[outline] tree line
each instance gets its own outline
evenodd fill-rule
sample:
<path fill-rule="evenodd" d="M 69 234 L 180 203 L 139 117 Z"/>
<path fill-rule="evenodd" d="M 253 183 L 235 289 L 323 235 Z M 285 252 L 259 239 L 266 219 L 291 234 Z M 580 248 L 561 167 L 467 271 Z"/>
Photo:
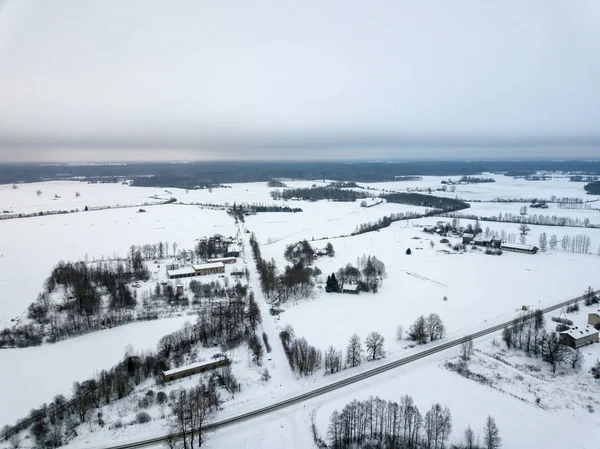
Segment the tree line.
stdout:
<path fill-rule="evenodd" d="M 461 183 L 475 184 L 484 183 L 492 183 L 496 182 L 495 179 L 489 177 L 485 177 L 467 176 L 465 175 L 460 178 L 458 182 Z"/>
<path fill-rule="evenodd" d="M 417 193 L 391 193 L 382 196 L 387 202 L 425 207 L 438 210 L 438 213 L 455 211 L 470 208 L 469 204 L 461 200 L 457 199 L 436 196 Z"/>
<path fill-rule="evenodd" d="M 50 342 L 129 322 L 135 319 L 132 311 L 137 303 L 137 294 L 129 288 L 129 283 L 148 280 L 151 274 L 143 262 L 140 251 L 136 251 L 133 260 L 129 262 L 95 263 L 87 264 L 83 262 L 58 262 L 45 282 L 45 289 L 28 308 L 28 318 L 34 322 L 23 329 L 4 329 L 0 335 L 0 347 L 18 346 L 23 347 L 41 343 L 46 336 Z M 60 300 L 52 300 L 58 295 Z"/>
<path fill-rule="evenodd" d="M 600 195 L 600 181 L 594 181 L 589 183 L 584 186 L 584 190 L 589 194 L 596 195 Z"/>
<path fill-rule="evenodd" d="M 575 227 L 600 228 L 600 225 L 590 223 L 589 217 L 584 219 L 563 216 L 563 217 L 552 215 L 554 216 L 540 214 L 526 215 L 508 213 L 495 215 L 488 217 L 466 214 L 447 213 L 444 216 L 452 218 L 461 218 L 474 220 L 478 219 L 482 221 L 500 222 L 535 225 L 567 227 Z"/>
<path fill-rule="evenodd" d="M 261 320 L 260 312 L 252 296 L 243 289 L 230 289 L 227 301 L 221 301 L 202 311 L 198 316 L 195 324 L 186 323 L 183 328 L 161 338 L 157 344 L 156 351 L 137 354 L 128 352 L 120 363 L 83 382 L 74 382 L 72 398 L 68 400 L 59 395 L 50 403 L 32 411 L 28 417 L 17 421 L 15 426 L 8 426 L 3 429 L 3 436 L 7 438 L 29 428 L 35 437 L 54 447 L 65 444 L 76 435 L 76 426 L 97 417 L 101 406 L 133 395 L 136 386 L 149 379 L 154 379 L 157 384 L 163 384 L 162 371 L 197 362 L 197 349 L 199 345 L 206 347 L 219 346 L 224 353 L 250 340 Z M 219 385 L 232 394 L 239 390 L 239 386 L 228 365 L 214 372 L 207 386 L 208 390 L 214 392 Z M 212 410 L 219 404 L 213 402 Z"/>
<path fill-rule="evenodd" d="M 321 270 L 317 267 L 310 266 L 315 258 L 315 251 L 306 240 L 287 246 L 283 256 L 292 264 L 285 266 L 284 270 L 280 273 L 274 260 L 267 261 L 262 258 L 259 245 L 253 233 L 250 238 L 250 243 L 260 280 L 262 290 L 266 297 L 273 301 L 285 302 L 291 298 L 298 299 L 310 297 L 314 290 L 314 279 L 321 274 Z M 331 249 L 326 251 L 334 251 L 331 244 Z"/>
<path fill-rule="evenodd" d="M 281 190 L 275 190 L 270 192 L 271 197 L 275 200 L 289 200 L 293 198 L 309 201 L 327 200 L 343 202 L 353 202 L 359 199 L 370 196 L 363 192 L 352 190 L 343 189 L 338 187 L 312 187 L 310 188 L 292 188 Z"/>
<path fill-rule="evenodd" d="M 330 418 L 327 433 L 330 449 L 368 448 L 381 447 L 393 449 L 446 449 L 452 430 L 452 416 L 449 409 L 436 402 L 423 416 L 410 395 L 405 395 L 397 402 L 371 397 L 364 401 L 354 400 L 345 406 L 340 412 L 334 411 Z M 501 448 L 501 440 L 498 427 L 492 417 L 488 415 L 483 431 L 483 446 L 478 445 L 479 438 L 470 426 L 465 429 L 462 441 L 451 446 L 457 449 L 475 449 L 479 448 L 496 449 Z"/>

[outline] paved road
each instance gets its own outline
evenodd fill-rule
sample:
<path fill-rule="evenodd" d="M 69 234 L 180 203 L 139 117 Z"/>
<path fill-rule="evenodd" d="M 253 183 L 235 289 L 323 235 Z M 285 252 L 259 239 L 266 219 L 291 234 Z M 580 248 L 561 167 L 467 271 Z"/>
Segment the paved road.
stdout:
<path fill-rule="evenodd" d="M 227 419 L 207 424 L 203 429 L 206 431 L 218 429 L 264 415 L 308 400 L 361 381 L 385 372 L 413 362 L 460 345 L 467 340 L 480 338 L 501 330 L 506 326 L 512 324 L 513 319 L 463 337 L 446 342 L 429 348 L 412 355 L 386 364 L 324 386 L 311 391 L 271 405 Z M 128 449 L 139 448 L 156 445 L 166 441 L 164 436 L 116 446 L 110 446 L 110 449 Z M 543 313 L 548 313 L 582 300 L 583 295 L 542 309 Z"/>

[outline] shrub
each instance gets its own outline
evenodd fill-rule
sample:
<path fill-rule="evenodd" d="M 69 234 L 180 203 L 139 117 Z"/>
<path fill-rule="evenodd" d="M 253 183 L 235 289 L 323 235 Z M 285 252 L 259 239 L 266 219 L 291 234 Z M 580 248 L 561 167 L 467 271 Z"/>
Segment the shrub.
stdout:
<path fill-rule="evenodd" d="M 557 324 L 556 329 L 557 332 L 563 332 L 568 330 L 571 328 L 567 325 L 562 323 L 558 323 L 560 324 Z"/>
<path fill-rule="evenodd" d="M 144 412 L 138 412 L 136 416 L 136 421 L 138 424 L 142 424 L 147 423 L 151 421 L 151 417 L 148 413 Z"/>
<path fill-rule="evenodd" d="M 145 409 L 149 407 L 150 405 L 150 401 L 145 397 L 138 401 L 138 408 L 143 409 Z"/>
<path fill-rule="evenodd" d="M 574 303 L 576 304 L 571 305 L 566 308 L 566 312 L 569 313 L 577 312 L 581 309 L 580 308 L 578 303 Z"/>
<path fill-rule="evenodd" d="M 165 392 L 161 391 L 159 391 L 156 396 L 156 402 L 159 404 L 164 404 L 167 400 L 167 396 Z"/>
<path fill-rule="evenodd" d="M 263 332 L 262 337 L 263 335 L 263 340 L 265 347 L 267 351 L 267 353 L 270 353 L 272 349 L 270 345 L 268 340 L 268 336 L 267 334 Z"/>
<path fill-rule="evenodd" d="M 552 321 L 559 323 L 569 325 L 567 326 L 571 326 L 573 325 L 573 321 L 565 318 L 555 317 L 551 317 Z"/>
<path fill-rule="evenodd" d="M 119 429 L 123 427 L 123 424 L 121 420 L 120 419 L 116 421 L 115 421 L 112 426 L 113 429 Z"/>

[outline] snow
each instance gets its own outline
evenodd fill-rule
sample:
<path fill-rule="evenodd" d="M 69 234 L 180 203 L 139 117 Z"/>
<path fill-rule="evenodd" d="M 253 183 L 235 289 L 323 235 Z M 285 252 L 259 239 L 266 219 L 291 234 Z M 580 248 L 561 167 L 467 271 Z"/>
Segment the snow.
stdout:
<path fill-rule="evenodd" d="M 10 239 L 4 239 L 0 248 L 0 288 L 4 294 L 0 297 L 0 328 L 12 325 L 11 319 L 23 316 L 29 304 L 34 301 L 43 288 L 43 284 L 54 266 L 61 260 L 68 261 L 89 260 L 112 257 L 122 257 L 126 255 L 131 245 L 153 244 L 162 241 L 177 242 L 180 249 L 194 249 L 195 239 L 217 233 L 224 235 L 235 235 L 237 229 L 232 219 L 222 210 L 203 209 L 197 206 L 171 205 L 147 207 L 147 213 L 140 214 L 131 209 L 116 209 L 0 221 L 0 230 L 5 237 L 10 235 Z"/>
<path fill-rule="evenodd" d="M 575 338 L 575 339 L 580 338 L 584 336 L 588 336 L 600 333 L 594 328 L 592 326 L 586 325 L 585 327 L 581 327 L 577 326 L 569 329 L 569 330 L 561 332 L 561 334 L 566 334 L 571 336 Z"/>
<path fill-rule="evenodd" d="M 402 352 L 405 344 L 396 340 L 396 327 L 401 324 L 406 331 L 419 315 L 435 312 L 441 316 L 450 335 L 465 333 L 469 328 L 495 320 L 510 320 L 522 305 L 541 307 L 581 295 L 589 283 L 594 287 L 600 267 L 600 257 L 555 251 L 533 255 L 507 252 L 500 256 L 486 255 L 481 249 L 459 254 L 439 242 L 440 238 L 421 232 L 422 226 L 413 226 L 402 221 L 379 231 L 346 238 L 331 240 L 336 252 L 335 257 L 318 258 L 315 263 L 323 272 L 323 278 L 349 263 L 355 264 L 357 257 L 371 253 L 386 264 L 387 276 L 376 294 L 345 295 L 324 292 L 324 288 L 317 290 L 314 298 L 302 300 L 296 306 L 290 301 L 281 317 L 280 327 L 289 324 L 294 327 L 297 336 L 305 337 L 309 343 L 323 350 L 330 345 L 344 349 L 350 336 L 354 331 L 363 338 L 375 329 L 385 337 L 389 356 Z M 282 257 L 286 241 L 263 247 L 263 258 L 275 258 L 281 269 L 285 262 Z M 565 267 L 578 276 L 565 278 Z M 460 238 L 450 238 L 451 244 L 459 242 Z M 412 247 L 412 255 L 406 255 L 405 250 Z M 430 247 L 430 240 L 434 241 L 434 248 Z M 419 225 L 428 220 L 418 220 Z M 600 230 L 594 230 L 599 237 Z M 332 319 L 338 324 L 332 326 Z"/>
<path fill-rule="evenodd" d="M 193 267 L 191 266 L 187 266 L 182 268 L 172 270 L 168 270 L 167 273 L 168 277 L 181 276 L 195 275 L 197 270 Z"/>
<path fill-rule="evenodd" d="M 181 328 L 186 321 L 194 322 L 194 317 L 184 316 L 154 321 L 136 323 L 96 332 L 56 343 L 20 349 L 0 349 L 0 385 L 2 385 L 2 401 L 0 401 L 0 428 L 6 424 L 13 424 L 16 419 L 27 415 L 30 409 L 51 401 L 56 394 L 70 395 L 73 382 L 86 380 L 102 369 L 110 368 L 121 360 L 127 348 L 131 345 L 134 351 L 155 350 L 157 342 L 165 335 Z"/>
<path fill-rule="evenodd" d="M 213 269 L 220 268 L 224 269 L 224 267 L 225 267 L 223 262 L 211 262 L 207 263 L 194 265 L 191 267 L 196 271 L 207 269 Z"/>
<path fill-rule="evenodd" d="M 173 369 L 165 371 L 163 371 L 163 375 L 165 376 L 169 376 L 180 372 L 204 367 L 208 365 L 212 365 L 216 361 L 214 359 L 208 361 L 198 362 L 183 366 Z"/>
<path fill-rule="evenodd" d="M 234 374 L 242 385 L 242 392 L 226 399 L 224 408 L 214 419 L 224 419 L 318 387 L 423 349 L 395 339 L 398 324 L 407 329 L 420 314 L 438 313 L 446 324 L 448 338 L 460 336 L 518 316 L 523 305 L 539 308 L 581 295 L 589 284 L 596 288 L 600 257 L 553 250 L 532 255 L 506 252 L 502 256 L 488 255 L 481 249 L 458 253 L 440 242 L 441 237 L 421 232 L 424 226 L 436 224 L 440 217 L 397 222 L 380 231 L 345 238 L 359 225 L 399 212 L 424 212 L 425 208 L 383 202 L 365 209 L 360 203 L 272 201 L 266 183 L 236 184 L 221 188 L 196 190 L 137 188 L 115 184 L 60 182 L 0 186 L 0 208 L 18 213 L 159 202 L 175 196 L 182 204 L 144 206 L 148 213 L 138 214 L 135 207 L 0 221 L 4 239 L 0 248 L 0 327 L 13 324 L 10 319 L 23 319 L 27 307 L 42 289 L 44 281 L 57 261 L 90 260 L 125 255 L 130 246 L 164 241 L 177 242 L 180 249 L 192 249 L 197 239 L 217 233 L 227 236 L 242 235 L 245 257 L 237 260 L 251 271 L 249 284 L 263 315 L 259 335 L 267 334 L 272 348 L 261 367 L 253 366 L 244 347 L 229 353 Z M 584 348 L 587 364 L 579 375 L 563 372 L 558 376 L 526 377 L 530 387 L 499 380 L 494 388 L 483 386 L 447 370 L 442 364 L 458 350 L 450 350 L 290 408 L 213 433 L 205 446 L 210 448 L 311 447 L 310 414 L 316 411 L 318 429 L 324 437 L 330 413 L 354 399 L 364 399 L 371 395 L 396 400 L 408 392 L 424 413 L 435 401 L 451 407 L 455 428 L 451 441 L 456 442 L 469 422 L 480 435 L 486 415 L 495 416 L 505 447 L 539 447 L 542 435 L 545 448 L 590 448 L 600 428 L 595 415 L 584 408 L 586 397 L 599 408 L 600 398 L 586 371 L 599 355 L 600 344 Z M 135 350 L 155 349 L 157 340 L 194 317 L 182 317 L 132 324 L 38 347 L 0 351 L 1 374 L 0 426 L 9 424 L 57 394 L 69 394 L 73 381 L 85 380 L 96 371 L 117 364 L 130 342 Z M 256 233 L 264 259 L 274 258 L 282 270 L 285 245 L 307 238 L 316 249 L 331 241 L 336 251 L 335 257 L 319 257 L 314 264 L 322 270 L 321 287 L 327 275 L 369 253 L 386 263 L 387 276 L 377 294 L 341 295 L 315 289 L 315 297 L 287 303 L 281 316 L 270 315 L 251 256 L 246 229 Z M 373 330 L 384 335 L 387 358 L 330 376 L 319 374 L 301 379 L 290 369 L 278 333 L 287 323 L 293 326 L 297 336 L 324 351 L 329 345 L 344 349 L 352 332 L 364 337 Z M 456 192 L 436 192 L 432 194 L 476 200 L 464 213 L 489 216 L 501 212 L 518 214 L 523 203 L 491 203 L 492 198 L 571 196 L 592 201 L 600 198 L 584 194 L 582 183 L 571 183 L 565 178 L 533 182 L 492 175 L 497 183 L 456 186 Z M 82 431 L 71 447 L 95 447 L 163 434 L 166 424 L 156 408 L 151 410 L 152 423 L 113 430 Z M 238 228 L 222 208 L 202 207 L 190 203 L 231 205 L 235 202 L 286 205 L 304 209 L 299 213 L 260 213 L 247 218 Z M 478 351 L 473 367 L 484 373 L 502 373 L 503 379 L 516 376 L 527 361 L 507 358 L 512 365 L 493 364 L 491 339 L 475 345 Z M 525 243 L 536 244 L 541 233 L 558 236 L 582 234 L 589 236 L 594 250 L 600 242 L 600 229 L 531 225 Z M 426 177 L 421 181 L 363 184 L 376 190 L 439 189 L 442 177 Z M 560 209 L 551 204 L 549 209 L 529 209 L 530 213 L 574 217 L 600 224 L 600 210 Z M 132 420 L 136 408 L 125 402 L 112 405 L 106 412 Z M 482 222 L 482 228 L 518 234 L 518 224 Z M 198 375 L 165 385 L 165 390 L 198 383 Z M 556 398 L 556 407 L 542 408 L 534 404 L 534 390 L 549 402 Z M 289 187 L 309 187 L 327 182 L 285 181 Z M 166 277 L 162 261 L 153 283 Z M 266 384 L 259 379 L 265 367 L 272 377 Z M 207 360 L 214 349 L 199 352 L 199 360 Z M 570 390 L 582 389 L 582 395 L 567 398 Z M 141 385 L 139 395 L 156 385 Z M 451 245 L 463 239 L 449 237 Z M 461 219 L 462 226 L 473 221 Z"/>
<path fill-rule="evenodd" d="M 502 249 L 515 249 L 520 250 L 531 251 L 535 249 L 536 247 L 532 245 L 521 244 L 515 243 L 502 243 L 501 246 Z"/>

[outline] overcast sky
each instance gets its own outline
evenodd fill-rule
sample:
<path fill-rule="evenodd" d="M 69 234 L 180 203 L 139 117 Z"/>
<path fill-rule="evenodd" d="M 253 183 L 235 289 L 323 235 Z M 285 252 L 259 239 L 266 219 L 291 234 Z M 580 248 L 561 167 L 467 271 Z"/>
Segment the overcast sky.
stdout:
<path fill-rule="evenodd" d="M 100 160 L 376 158 L 433 157 L 600 157 L 600 2 L 596 0 L 442 1 L 327 1 L 77 0 L 0 0 L 0 161 Z"/>

